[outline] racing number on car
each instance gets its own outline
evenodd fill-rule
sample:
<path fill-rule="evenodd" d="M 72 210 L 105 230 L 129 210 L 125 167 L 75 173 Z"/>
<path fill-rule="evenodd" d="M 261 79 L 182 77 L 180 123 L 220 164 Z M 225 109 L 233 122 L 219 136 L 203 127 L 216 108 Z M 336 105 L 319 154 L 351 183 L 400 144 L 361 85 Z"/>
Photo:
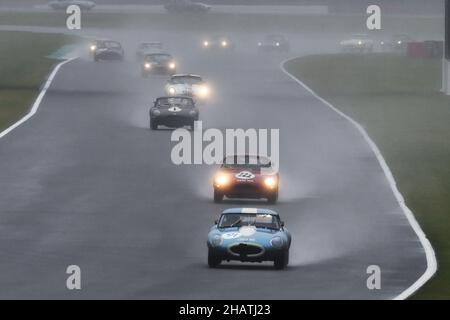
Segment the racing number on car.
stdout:
<path fill-rule="evenodd" d="M 180 112 L 182 109 L 178 107 L 175 106 L 170 108 L 169 107 L 168 111 L 173 112 Z"/>
<path fill-rule="evenodd" d="M 252 179 L 256 176 L 255 175 L 248 171 L 243 171 L 239 173 L 235 176 L 238 179 L 247 180 Z"/>

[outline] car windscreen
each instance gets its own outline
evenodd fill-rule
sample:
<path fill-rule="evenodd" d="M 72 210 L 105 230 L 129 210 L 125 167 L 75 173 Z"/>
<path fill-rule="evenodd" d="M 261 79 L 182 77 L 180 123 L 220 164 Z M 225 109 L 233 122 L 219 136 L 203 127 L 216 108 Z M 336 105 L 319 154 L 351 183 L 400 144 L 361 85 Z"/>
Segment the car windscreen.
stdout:
<path fill-rule="evenodd" d="M 270 160 L 266 157 L 260 156 L 249 156 L 251 155 L 240 156 L 229 156 L 224 159 L 222 166 L 222 168 L 227 168 L 229 169 L 246 167 L 247 168 L 271 168 L 272 165 Z"/>
<path fill-rule="evenodd" d="M 178 77 L 175 77 L 171 78 L 170 82 L 173 84 L 190 84 L 188 85 L 198 84 L 202 82 L 202 78 L 198 77 L 190 76 L 182 76 Z"/>
<path fill-rule="evenodd" d="M 146 58 L 147 61 L 153 61 L 161 63 L 169 62 L 169 61 L 173 60 L 172 56 L 167 54 L 151 54 L 153 55 L 148 55 Z"/>
<path fill-rule="evenodd" d="M 219 222 L 218 227 L 219 228 L 241 227 L 244 226 L 254 226 L 258 228 L 263 228 L 274 229 L 278 230 L 280 227 L 278 217 L 273 215 L 267 214 L 243 214 L 237 213 L 235 214 L 223 214 Z"/>
<path fill-rule="evenodd" d="M 100 43 L 99 47 L 104 48 L 119 48 L 121 47 L 120 43 L 112 41 L 105 41 L 101 43 Z"/>
<path fill-rule="evenodd" d="M 176 106 L 182 108 L 193 108 L 194 106 L 193 100 L 189 98 L 175 97 L 169 97 L 165 98 L 159 98 L 156 103 L 157 107 L 167 107 Z"/>

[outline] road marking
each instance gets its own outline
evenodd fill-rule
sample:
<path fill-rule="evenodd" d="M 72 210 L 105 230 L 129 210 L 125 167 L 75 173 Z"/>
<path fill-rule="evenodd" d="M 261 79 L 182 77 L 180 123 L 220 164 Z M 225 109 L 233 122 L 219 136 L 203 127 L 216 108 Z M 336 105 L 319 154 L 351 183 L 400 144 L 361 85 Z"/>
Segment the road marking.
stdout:
<path fill-rule="evenodd" d="M 316 98 L 326 105 L 332 110 L 355 126 L 366 141 L 374 153 L 387 179 L 397 201 L 419 239 L 425 251 L 427 263 L 427 268 L 423 275 L 404 291 L 394 298 L 394 300 L 403 300 L 408 298 L 427 282 L 435 273 L 437 270 L 437 263 L 435 253 L 433 248 L 414 216 L 411 210 L 406 206 L 404 198 L 398 189 L 393 175 L 379 149 L 362 126 L 353 119 L 335 107 L 316 93 L 309 87 L 286 70 L 284 66 L 287 62 L 295 58 L 291 58 L 281 62 L 280 67 L 284 73 L 303 87 Z"/>
<path fill-rule="evenodd" d="M 33 105 L 30 110 L 28 114 L 27 114 L 22 118 L 18 121 L 0 133 L 0 139 L 2 138 L 21 125 L 31 118 L 37 111 L 43 99 L 53 80 L 59 70 L 63 65 L 76 59 L 77 58 L 73 58 L 64 61 L 60 63 L 54 68 L 41 90 Z"/>

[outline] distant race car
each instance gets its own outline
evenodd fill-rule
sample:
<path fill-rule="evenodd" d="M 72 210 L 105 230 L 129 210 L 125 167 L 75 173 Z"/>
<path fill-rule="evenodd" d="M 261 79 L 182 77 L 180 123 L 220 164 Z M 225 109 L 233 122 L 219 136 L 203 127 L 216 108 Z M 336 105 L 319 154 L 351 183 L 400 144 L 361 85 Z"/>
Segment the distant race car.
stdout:
<path fill-rule="evenodd" d="M 289 251 L 291 244 L 291 236 L 289 232 L 285 227 L 278 214 L 274 211 L 266 209 L 246 208 L 234 208 L 223 211 L 219 219 L 214 226 L 210 229 L 207 242 L 208 252 L 208 264 L 210 268 L 215 268 L 219 266 L 222 261 L 261 262 L 266 261 L 273 261 L 275 269 L 282 269 L 286 268 L 289 262 Z"/>
<path fill-rule="evenodd" d="M 251 198 L 255 199 L 266 198 L 269 203 L 274 203 L 278 200 L 279 184 L 279 174 L 273 170 L 273 166 L 271 162 L 267 157 L 247 155 L 226 156 L 219 170 L 215 175 L 213 183 L 214 193 L 214 202 L 221 202 L 226 195 L 229 198 Z"/>
<path fill-rule="evenodd" d="M 74 0 L 58 0 L 54 1 L 50 1 L 48 4 L 49 7 L 55 10 L 66 10 L 69 6 L 74 5 L 75 5 L 79 6 L 81 10 L 85 10 L 87 11 L 93 9 L 96 5 L 96 3 L 92 1 Z"/>
<path fill-rule="evenodd" d="M 89 54 L 93 57 L 96 50 L 97 50 L 98 44 L 101 41 L 106 41 L 104 40 L 93 40 L 90 42 L 89 49 Z"/>
<path fill-rule="evenodd" d="M 162 42 L 155 41 L 153 42 L 146 42 L 139 44 L 139 45 L 136 52 L 136 59 L 139 61 L 143 60 L 146 55 L 154 53 L 160 53 L 163 48 L 163 46 Z"/>
<path fill-rule="evenodd" d="M 157 53 L 147 54 L 144 58 L 142 65 L 141 73 L 143 77 L 147 77 L 150 74 L 167 74 L 172 75 L 176 73 L 177 66 L 175 61 L 172 55 L 166 53 L 160 52 L 162 53 Z"/>
<path fill-rule="evenodd" d="M 225 51 L 234 50 L 235 46 L 233 42 L 227 37 L 223 36 L 214 36 L 209 38 L 205 38 L 202 42 L 202 47 L 205 51 L 206 50 Z"/>
<path fill-rule="evenodd" d="M 367 36 L 369 35 L 361 34 L 357 34 L 352 36 L 352 38 L 345 40 L 341 41 L 340 44 L 341 48 L 343 52 L 353 52 L 368 53 L 373 52 L 374 48 L 374 41 Z"/>
<path fill-rule="evenodd" d="M 176 96 L 174 97 L 161 97 L 156 99 L 153 106 L 150 110 L 150 128 L 153 130 L 157 130 L 159 125 L 163 125 L 168 127 L 177 128 L 185 126 L 189 126 L 192 130 L 194 127 L 194 121 L 198 121 L 199 117 L 199 111 L 196 107 L 194 100 L 190 97 Z"/>
<path fill-rule="evenodd" d="M 290 44 L 288 40 L 282 35 L 278 35 L 274 34 L 275 35 L 268 35 L 264 37 L 264 39 L 258 42 L 258 49 L 259 51 L 268 52 L 279 51 L 284 52 L 288 52 L 290 49 Z"/>
<path fill-rule="evenodd" d="M 390 39 L 381 41 L 380 44 L 382 51 L 397 52 L 402 53 L 406 52 L 409 43 L 414 41 L 413 38 L 407 35 L 403 34 L 398 34 L 393 36 Z"/>
<path fill-rule="evenodd" d="M 168 0 L 164 7 L 168 12 L 173 13 L 206 13 L 210 11 L 212 7 L 208 5 L 200 2 L 196 2 L 188 0 Z"/>
<path fill-rule="evenodd" d="M 90 47 L 94 61 L 107 60 L 116 60 L 123 61 L 125 56 L 124 50 L 122 46 L 119 41 L 105 40 L 98 40 Z"/>
<path fill-rule="evenodd" d="M 197 101 L 205 101 L 210 95 L 210 88 L 208 84 L 203 80 L 201 76 L 192 74 L 176 74 L 171 76 L 167 83 L 165 87 L 166 94 L 170 96 L 179 96 L 177 95 L 189 96 L 193 98 Z"/>

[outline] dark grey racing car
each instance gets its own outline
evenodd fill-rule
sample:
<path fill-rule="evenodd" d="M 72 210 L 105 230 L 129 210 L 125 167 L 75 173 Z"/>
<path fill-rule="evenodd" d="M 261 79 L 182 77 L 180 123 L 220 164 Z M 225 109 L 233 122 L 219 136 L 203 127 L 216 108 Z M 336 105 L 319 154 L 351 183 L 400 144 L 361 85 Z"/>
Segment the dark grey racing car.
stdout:
<path fill-rule="evenodd" d="M 172 75 L 176 73 L 177 67 L 173 56 L 167 53 L 154 53 L 150 54 L 147 54 L 144 58 L 141 69 L 141 73 L 142 77 L 146 77 L 150 74 L 161 74 Z"/>
<path fill-rule="evenodd" d="M 262 52 L 288 52 L 290 49 L 290 45 L 289 41 L 282 35 L 272 34 L 270 35 L 266 35 L 262 40 L 258 42 L 258 50 Z"/>
<path fill-rule="evenodd" d="M 93 54 L 94 61 L 99 62 L 97 61 L 104 60 L 117 60 L 122 61 L 124 58 L 124 50 L 122 46 L 119 42 L 110 40 L 98 40 L 95 45 L 90 49 L 94 49 Z"/>
<path fill-rule="evenodd" d="M 158 129 L 158 125 L 162 125 L 173 128 L 179 128 L 185 126 L 189 126 L 192 130 L 194 127 L 194 122 L 199 120 L 199 111 L 196 107 L 194 100 L 190 97 L 178 96 L 172 97 L 160 97 L 156 99 L 153 106 L 150 110 L 150 128 L 154 130 Z"/>
<path fill-rule="evenodd" d="M 158 41 L 155 41 L 151 42 L 146 42 L 139 44 L 139 45 L 136 52 L 136 60 L 138 61 L 142 61 L 145 57 L 146 55 L 154 53 L 159 53 L 163 49 L 163 45 L 162 42 Z"/>

